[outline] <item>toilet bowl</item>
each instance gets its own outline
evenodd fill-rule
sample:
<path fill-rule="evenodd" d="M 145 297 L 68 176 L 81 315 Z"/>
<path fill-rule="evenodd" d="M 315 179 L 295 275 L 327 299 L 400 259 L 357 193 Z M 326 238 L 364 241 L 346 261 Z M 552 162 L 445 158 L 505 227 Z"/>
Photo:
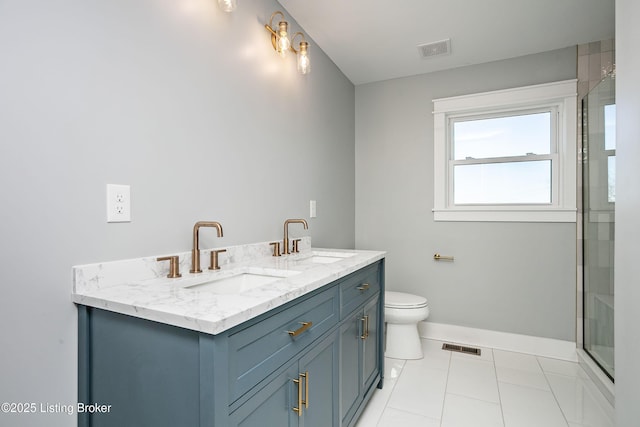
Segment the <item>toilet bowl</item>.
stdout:
<path fill-rule="evenodd" d="M 426 298 L 419 296 L 400 292 L 386 291 L 385 296 L 386 347 L 385 352 L 386 357 L 401 359 L 421 359 L 423 356 L 422 348 L 417 326 L 418 322 L 425 320 L 429 314 L 428 302 Z"/>

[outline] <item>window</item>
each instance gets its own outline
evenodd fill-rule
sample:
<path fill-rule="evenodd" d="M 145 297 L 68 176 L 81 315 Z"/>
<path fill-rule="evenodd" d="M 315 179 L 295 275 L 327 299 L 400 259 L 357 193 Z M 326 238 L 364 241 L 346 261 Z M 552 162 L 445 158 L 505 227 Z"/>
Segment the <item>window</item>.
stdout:
<path fill-rule="evenodd" d="M 434 100 L 434 219 L 438 221 L 526 221 L 575 222 L 576 216 L 576 81 L 569 81 L 451 98 Z"/>
<path fill-rule="evenodd" d="M 615 203 L 615 186 L 616 164 L 615 150 L 616 150 L 616 104 L 609 104 L 604 106 L 604 134 L 605 152 L 608 157 L 607 173 L 608 177 L 608 203 Z"/>

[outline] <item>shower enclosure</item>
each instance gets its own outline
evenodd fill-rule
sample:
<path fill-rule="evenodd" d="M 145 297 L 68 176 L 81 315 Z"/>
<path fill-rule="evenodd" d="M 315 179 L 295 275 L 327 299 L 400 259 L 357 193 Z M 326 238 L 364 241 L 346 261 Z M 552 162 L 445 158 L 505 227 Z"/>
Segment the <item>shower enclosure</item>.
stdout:
<path fill-rule="evenodd" d="M 583 101 L 583 247 L 583 263 L 584 269 L 583 280 L 583 334 L 584 349 L 611 379 L 614 380 L 614 247 L 615 225 L 615 185 L 616 137 L 615 130 L 616 116 L 615 93 L 615 77 L 609 75 L 590 91 Z"/>

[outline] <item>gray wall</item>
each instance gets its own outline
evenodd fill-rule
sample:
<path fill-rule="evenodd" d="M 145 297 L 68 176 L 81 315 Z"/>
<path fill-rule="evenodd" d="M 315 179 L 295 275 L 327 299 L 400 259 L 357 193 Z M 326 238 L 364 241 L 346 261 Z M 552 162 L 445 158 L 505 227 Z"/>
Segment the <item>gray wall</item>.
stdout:
<path fill-rule="evenodd" d="M 76 310 L 70 299 L 73 265 L 190 250 L 192 225 L 198 220 L 219 220 L 224 228 L 224 239 L 213 238 L 213 233 L 203 232 L 203 248 L 281 239 L 284 219 L 308 216 L 309 199 L 317 199 L 318 218 L 309 221 L 314 246 L 354 247 L 354 87 L 311 40 L 312 73 L 306 77 L 297 74 L 293 55 L 283 62 L 273 51 L 264 25 L 279 6 L 274 0 L 241 0 L 237 11 L 229 16 L 218 9 L 216 0 L 0 1 L 0 164 L 2 212 L 0 224 L 2 272 L 0 306 L 0 401 L 76 403 Z M 126 224 L 106 224 L 105 184 L 131 184 L 133 222 Z M 74 426 L 76 419 L 65 414 L 11 417 L 0 414 L 0 425 Z M 301 28 L 290 19 L 292 30 Z"/>
<path fill-rule="evenodd" d="M 576 78 L 576 49 L 567 49 L 469 67 L 364 85 L 356 86 L 356 247 L 388 250 L 386 273 L 388 289 L 414 293 L 429 298 L 431 313 L 428 321 L 567 340 L 575 340 L 576 224 L 521 223 L 433 222 L 433 202 L 433 138 L 432 99 Z M 432 255 L 437 252 L 455 257 L 455 263 L 435 262 Z"/>
<path fill-rule="evenodd" d="M 615 266 L 615 383 L 617 427 L 637 426 L 640 418 L 640 407 L 638 403 L 638 392 L 640 385 L 640 366 L 638 362 L 640 355 L 640 324 L 638 317 L 640 302 L 640 265 L 638 261 L 640 236 L 640 225 L 638 220 L 640 209 L 640 170 L 637 165 L 640 158 L 640 121 L 640 90 L 638 44 L 640 40 L 640 29 L 637 20 L 640 15 L 640 3 L 635 0 L 616 0 L 616 57 L 617 65 L 616 88 L 617 120 L 616 221 Z"/>

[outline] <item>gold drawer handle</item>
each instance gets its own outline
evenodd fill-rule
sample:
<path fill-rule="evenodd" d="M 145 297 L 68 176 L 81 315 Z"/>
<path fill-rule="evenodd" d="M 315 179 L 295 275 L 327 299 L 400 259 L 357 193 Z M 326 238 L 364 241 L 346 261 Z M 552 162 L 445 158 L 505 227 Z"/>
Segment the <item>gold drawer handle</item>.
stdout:
<path fill-rule="evenodd" d="M 369 289 L 370 285 L 367 283 L 366 283 L 362 284 L 363 285 L 357 287 L 357 290 L 364 291 Z"/>
<path fill-rule="evenodd" d="M 303 325 L 302 326 L 294 331 L 287 331 L 287 332 L 291 337 L 295 337 L 299 335 L 304 332 L 312 326 L 312 322 L 299 322 Z"/>
<path fill-rule="evenodd" d="M 369 317 L 370 316 L 366 315 L 359 320 L 362 322 L 362 330 L 363 332 L 361 336 L 359 337 L 363 340 L 367 339 L 369 336 Z"/>
<path fill-rule="evenodd" d="M 300 373 L 298 379 L 293 379 L 293 382 L 297 385 L 298 389 L 297 402 L 298 407 L 294 407 L 291 409 L 299 415 L 297 416 L 302 416 L 302 404 L 307 410 L 309 407 L 309 375 L 308 371 L 304 373 Z M 305 383 L 304 389 L 305 387 L 304 395 L 305 397 L 303 401 L 302 383 L 303 379 Z"/>
<path fill-rule="evenodd" d="M 309 374 L 307 370 L 304 374 L 300 374 L 300 378 L 304 378 L 305 382 L 305 396 L 304 400 L 301 401 L 302 404 L 304 404 L 306 409 L 310 408 L 309 407 Z"/>
<path fill-rule="evenodd" d="M 297 385 L 298 389 L 297 403 L 298 407 L 294 407 L 291 409 L 299 415 L 297 416 L 302 416 L 302 385 L 300 384 L 301 380 L 301 378 L 299 375 L 298 379 L 293 379 L 293 382 Z"/>

